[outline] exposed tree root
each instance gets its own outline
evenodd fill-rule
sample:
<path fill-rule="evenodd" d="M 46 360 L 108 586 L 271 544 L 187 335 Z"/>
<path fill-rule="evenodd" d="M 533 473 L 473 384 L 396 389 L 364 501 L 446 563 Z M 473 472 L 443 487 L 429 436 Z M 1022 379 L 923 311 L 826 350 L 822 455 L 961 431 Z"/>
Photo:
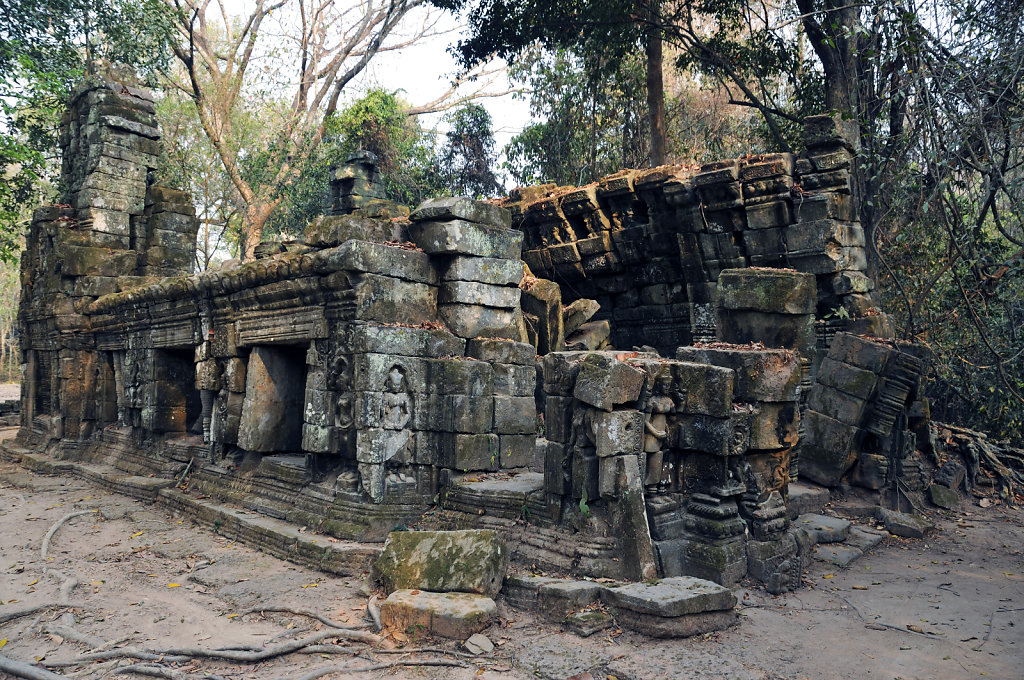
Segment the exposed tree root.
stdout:
<path fill-rule="evenodd" d="M 368 628 L 368 624 L 339 624 L 316 612 L 310 610 L 300 609 L 278 606 L 262 606 L 252 608 L 238 613 L 240 616 L 251 614 L 262 614 L 267 612 L 278 613 L 287 613 L 314 619 L 325 625 L 335 629 L 354 630 Z"/>
<path fill-rule="evenodd" d="M 189 647 L 164 649 L 134 648 L 122 648 L 84 654 L 70 660 L 57 662 L 46 662 L 51 667 L 73 666 L 93 661 L 121 658 L 131 658 L 147 661 L 181 662 L 199 658 L 244 662 L 258 662 L 296 652 L 329 638 L 344 638 L 371 644 L 377 644 L 383 641 L 381 637 L 368 632 L 333 629 L 319 632 L 308 637 L 259 650 L 227 649 L 206 649 Z"/>
<path fill-rule="evenodd" d="M 83 633 L 69 626 L 58 624 L 49 624 L 44 627 L 43 632 L 61 637 L 84 645 L 91 649 L 95 649 L 104 645 L 105 641 L 97 637 Z"/>
<path fill-rule="evenodd" d="M 44 536 L 41 548 L 41 554 L 43 562 L 47 561 L 49 546 L 53 537 L 63 524 L 73 518 L 84 515 L 97 513 L 97 509 L 86 510 L 69 513 L 55 522 Z"/>
<path fill-rule="evenodd" d="M 466 667 L 465 663 L 459 661 L 443 659 L 435 660 L 418 660 L 398 661 L 389 663 L 355 667 L 351 666 L 328 666 L 298 677 L 294 680 L 315 680 L 331 673 L 361 673 L 385 670 L 401 667 Z"/>
<path fill-rule="evenodd" d="M 71 607 L 84 607 L 84 605 L 76 604 L 72 604 L 65 601 L 63 602 L 50 602 L 39 605 L 36 605 L 8 611 L 0 612 L 0 624 L 51 609 Z"/>
<path fill-rule="evenodd" d="M 160 664 L 135 664 L 121 667 L 115 670 L 111 675 L 125 675 L 134 674 L 152 677 L 166 678 L 170 680 L 193 680 L 198 676 L 190 674 L 187 674 Z M 213 674 L 207 674 L 202 676 L 203 680 L 227 680 L 221 676 Z"/>
<path fill-rule="evenodd" d="M 0 671 L 9 674 L 14 677 L 29 680 L 66 680 L 64 676 L 52 672 L 27 663 L 14 660 L 0 654 Z"/>
<path fill-rule="evenodd" d="M 367 606 L 367 611 L 371 617 L 376 631 L 380 632 L 382 628 L 380 609 L 379 605 L 377 603 L 378 596 L 375 594 L 369 598 Z"/>

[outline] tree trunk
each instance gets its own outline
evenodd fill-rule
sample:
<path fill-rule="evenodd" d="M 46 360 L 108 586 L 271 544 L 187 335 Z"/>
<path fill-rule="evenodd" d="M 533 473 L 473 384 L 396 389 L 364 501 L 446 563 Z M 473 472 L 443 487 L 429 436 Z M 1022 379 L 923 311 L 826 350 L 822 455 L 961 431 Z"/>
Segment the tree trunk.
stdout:
<path fill-rule="evenodd" d="M 243 262 L 249 262 L 255 260 L 255 249 L 261 240 L 264 228 L 272 213 L 279 201 L 263 202 L 254 201 L 248 203 L 245 208 L 244 219 L 242 230 L 243 242 L 240 247 Z"/>
<path fill-rule="evenodd" d="M 664 88 L 662 65 L 663 61 L 663 44 L 661 31 L 658 27 L 659 18 L 656 13 L 656 9 L 651 8 L 651 24 L 647 32 L 646 48 L 647 66 L 646 73 L 647 99 L 650 127 L 650 166 L 655 167 L 665 164 L 667 156 L 666 143 Z"/>

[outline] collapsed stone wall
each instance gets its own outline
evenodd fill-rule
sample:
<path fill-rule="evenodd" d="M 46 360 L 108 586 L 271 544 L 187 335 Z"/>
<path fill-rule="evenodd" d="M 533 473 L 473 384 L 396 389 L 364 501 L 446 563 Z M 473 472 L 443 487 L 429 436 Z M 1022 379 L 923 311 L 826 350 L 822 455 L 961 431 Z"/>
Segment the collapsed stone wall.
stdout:
<path fill-rule="evenodd" d="M 23 295 L 19 318 L 24 364 L 20 441 L 78 461 L 113 466 L 118 490 L 208 515 L 172 488 L 179 479 L 210 498 L 347 539 L 379 540 L 396 525 L 480 526 L 501 531 L 518 559 L 559 570 L 616 578 L 687 574 L 732 584 L 749 573 L 777 592 L 796 585 L 808 554 L 806 537 L 789 523 L 789 485 L 805 467 L 812 479 L 833 485 L 845 478 L 873 489 L 906 483 L 913 469 L 913 436 L 925 412 L 916 387 L 923 356 L 917 348 L 849 333 L 886 334 L 885 316 L 874 309 L 849 182 L 850 153 L 840 120 L 816 116 L 807 125 L 808 157 L 755 156 L 706 166 L 624 171 L 589 187 L 520 189 L 504 206 L 458 198 L 429 201 L 413 211 L 384 200 L 372 154 L 358 153 L 333 171 L 323 216 L 311 222 L 301 240 L 259 244 L 256 261 L 191 275 L 196 222 L 186 194 L 150 183 L 160 138 L 147 92 L 94 78 L 75 91 L 65 125 L 65 201 L 36 211 L 23 260 Z"/>
<path fill-rule="evenodd" d="M 679 345 L 712 340 L 716 337 L 717 283 L 723 270 L 750 267 L 781 267 L 814 274 L 817 286 L 816 313 L 823 347 L 839 329 L 885 337 L 886 317 L 877 311 L 866 269 L 865 239 L 852 193 L 850 168 L 854 155 L 848 123 L 831 116 L 809 117 L 804 128 L 805 155 L 781 154 L 749 156 L 697 166 L 664 166 L 648 170 L 626 170 L 584 187 L 539 186 L 516 190 L 506 204 L 513 214 L 513 226 L 525 232 L 523 259 L 534 276 L 561 283 L 563 302 L 589 297 L 600 303 L 599 319 L 609 319 L 614 347 L 649 346 L 670 354 Z M 542 332 L 557 335 L 542 318 L 530 319 Z"/>

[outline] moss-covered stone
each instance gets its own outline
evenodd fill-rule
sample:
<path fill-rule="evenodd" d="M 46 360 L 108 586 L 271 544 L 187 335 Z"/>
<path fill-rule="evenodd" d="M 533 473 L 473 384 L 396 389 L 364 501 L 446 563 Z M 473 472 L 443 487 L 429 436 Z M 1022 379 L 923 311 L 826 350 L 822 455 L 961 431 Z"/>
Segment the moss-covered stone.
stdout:
<path fill-rule="evenodd" d="M 439 592 L 460 592 L 477 593 L 493 597 L 500 591 L 509 560 L 509 553 L 503 539 L 491 530 L 462 530 L 458 531 L 438 531 L 392 532 L 385 543 L 382 554 L 374 564 L 374 578 L 389 592 L 402 589 L 418 589 Z"/>

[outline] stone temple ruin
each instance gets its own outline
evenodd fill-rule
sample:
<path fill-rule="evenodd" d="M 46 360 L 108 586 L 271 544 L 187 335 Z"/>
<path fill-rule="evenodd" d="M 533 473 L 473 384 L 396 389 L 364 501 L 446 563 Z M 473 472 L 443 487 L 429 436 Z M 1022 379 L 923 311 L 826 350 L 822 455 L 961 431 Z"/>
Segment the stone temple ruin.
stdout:
<path fill-rule="evenodd" d="M 512 564 L 559 574 L 637 581 L 692 576 L 730 586 L 749 576 L 777 592 L 798 586 L 811 551 L 807 531 L 791 523 L 800 510 L 789 485 L 802 478 L 827 486 L 859 485 L 881 505 L 904 510 L 925 490 L 928 407 L 919 392 L 924 348 L 896 341 L 865 274 L 865 244 L 850 186 L 851 149 L 842 119 L 814 116 L 805 123 L 806 155 L 751 156 L 704 165 L 622 171 L 589 186 L 520 188 L 499 204 L 458 198 L 429 201 L 413 211 L 383 200 L 372 154 L 357 154 L 334 172 L 325 211 L 297 242 L 260 244 L 256 262 L 192 273 L 197 223 L 187 194 L 151 183 L 160 138 L 149 93 L 92 77 L 72 95 L 64 131 L 64 203 L 36 210 L 23 259 L 19 334 L 24 360 L 20 432 L 5 454 L 39 470 L 71 470 L 122 493 L 160 503 L 270 552 L 338 573 L 360 573 L 393 528 L 492 530 L 507 543 Z M 535 602 L 540 581 L 508 578 L 509 600 Z M 732 607 L 719 597 L 712 611 Z"/>

